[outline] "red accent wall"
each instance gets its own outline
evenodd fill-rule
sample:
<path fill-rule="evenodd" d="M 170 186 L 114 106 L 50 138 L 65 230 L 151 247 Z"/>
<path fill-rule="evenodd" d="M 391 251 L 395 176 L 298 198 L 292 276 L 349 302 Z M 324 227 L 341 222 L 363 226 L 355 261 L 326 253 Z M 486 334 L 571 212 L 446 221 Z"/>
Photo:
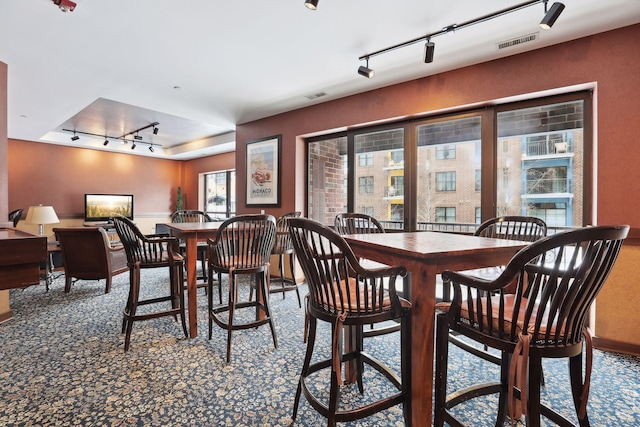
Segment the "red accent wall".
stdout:
<path fill-rule="evenodd" d="M 9 168 L 9 209 L 25 208 L 35 204 L 54 205 L 59 218 L 82 218 L 84 210 L 84 193 L 121 193 L 134 194 L 134 204 L 135 216 L 169 216 L 175 206 L 175 196 L 177 188 L 181 183 L 182 162 L 148 157 L 131 155 L 10 139 L 8 144 Z"/>
<path fill-rule="evenodd" d="M 640 132 L 640 97 L 637 92 L 640 87 L 640 24 L 561 44 L 428 77 L 308 107 L 237 126 L 236 168 L 238 177 L 237 188 L 239 198 L 246 191 L 245 172 L 245 145 L 247 141 L 282 133 L 283 149 L 282 178 L 287 190 L 282 192 L 282 208 L 267 211 L 277 215 L 306 205 L 304 165 L 304 146 L 300 136 L 398 117 L 419 115 L 469 105 L 479 105 L 504 98 L 527 97 L 540 92 L 548 94 L 566 92 L 570 86 L 589 85 L 595 88 L 595 130 L 598 156 L 597 209 L 599 223 L 627 223 L 640 228 L 640 198 L 628 196 L 637 193 L 640 177 L 638 139 Z M 239 213 L 252 211 L 239 204 Z"/>

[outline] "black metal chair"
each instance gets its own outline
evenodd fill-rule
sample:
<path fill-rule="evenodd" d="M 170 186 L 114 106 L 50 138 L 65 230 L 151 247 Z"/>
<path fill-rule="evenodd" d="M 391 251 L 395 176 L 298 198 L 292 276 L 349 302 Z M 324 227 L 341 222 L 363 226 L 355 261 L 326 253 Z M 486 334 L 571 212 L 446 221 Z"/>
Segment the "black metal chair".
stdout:
<path fill-rule="evenodd" d="M 221 224 L 215 239 L 208 239 L 209 251 L 208 257 L 209 261 L 208 294 L 209 340 L 212 336 L 212 326 L 214 322 L 219 326 L 227 330 L 227 341 L 226 362 L 230 362 L 232 335 L 232 331 L 257 327 L 268 323 L 271 329 L 274 345 L 277 349 L 277 339 L 269 303 L 269 281 L 270 255 L 274 244 L 276 232 L 275 218 L 270 215 L 241 215 L 229 219 Z M 213 276 L 213 272 L 228 274 L 229 280 L 229 290 L 227 303 L 213 306 Z M 238 302 L 238 285 L 237 278 L 239 274 L 256 276 L 256 300 Z M 234 320 L 236 310 L 255 306 L 256 316 L 255 321 L 237 324 Z M 221 316 L 224 312 L 228 312 L 228 317 Z"/>
<path fill-rule="evenodd" d="M 126 252 L 130 275 L 130 290 L 126 305 L 123 311 L 123 318 L 122 333 L 125 333 L 125 339 L 124 352 L 129 350 L 133 322 L 166 316 L 180 316 L 185 337 L 188 337 L 185 315 L 184 292 L 184 260 L 178 252 L 178 241 L 175 237 L 151 235 L 144 236 L 132 221 L 124 217 L 114 217 L 114 225 Z M 140 270 L 149 268 L 169 268 L 169 294 L 144 300 L 139 300 L 141 283 Z M 161 303 L 171 301 L 171 308 L 138 314 L 137 312 L 138 306 Z"/>
<path fill-rule="evenodd" d="M 309 297 L 306 307 L 309 324 L 307 348 L 294 403 L 293 419 L 296 418 L 300 398 L 302 393 L 313 408 L 327 418 L 327 425 L 333 427 L 336 423 L 360 419 L 399 404 L 403 404 L 405 419 L 410 423 L 410 357 L 411 329 L 410 320 L 411 304 L 398 296 L 395 290 L 395 278 L 407 274 L 403 267 L 386 267 L 375 269 L 364 269 L 345 240 L 331 229 L 311 220 L 300 218 L 290 218 L 289 225 L 294 249 L 305 275 L 309 290 Z M 344 362 L 355 363 L 357 381 L 360 393 L 364 392 L 363 373 L 365 363 L 381 373 L 397 388 L 398 392 L 360 407 L 339 410 L 340 386 L 342 382 L 341 367 Z M 363 351 L 363 325 L 377 324 L 388 321 L 399 321 L 401 326 L 401 376 L 372 356 Z M 313 355 L 318 320 L 331 323 L 332 345 L 331 358 L 310 363 Z M 313 374 L 324 369 L 331 369 L 329 400 L 319 398 L 308 384 L 321 378 Z M 343 326 L 351 328 L 355 334 L 355 349 L 343 355 L 342 342 Z"/>
<path fill-rule="evenodd" d="M 275 277 L 271 276 L 270 293 L 282 293 L 283 300 L 285 297 L 285 293 L 289 291 L 295 291 L 298 299 L 299 307 L 302 307 L 301 298 L 299 290 L 300 283 L 298 283 L 295 274 L 295 257 L 288 225 L 288 219 L 301 216 L 301 212 L 296 211 L 282 215 L 276 222 L 276 237 L 274 246 L 272 251 L 272 255 L 278 255 L 278 266 L 279 276 Z M 287 255 L 289 258 L 289 265 L 291 277 L 286 277 L 284 265 L 284 260 Z"/>
<path fill-rule="evenodd" d="M 543 358 L 569 358 L 569 370 L 573 401 L 580 427 L 589 426 L 586 406 L 589 392 L 592 352 L 590 333 L 585 324 L 591 306 L 615 262 L 623 242 L 628 233 L 629 226 L 602 226 L 571 230 L 540 239 L 517 253 L 495 280 L 482 279 L 461 273 L 445 271 L 442 276 L 453 284 L 454 300 L 437 315 L 436 326 L 435 399 L 435 426 L 462 426 L 450 410 L 455 406 L 480 396 L 499 393 L 498 410 L 496 426 L 502 426 L 508 413 L 514 422 L 516 397 L 522 401 L 522 411 L 526 416 L 526 426 L 540 426 L 540 416 L 544 415 L 556 424 L 565 427 L 573 425 L 569 420 L 540 402 L 540 389 Z M 447 394 L 449 335 L 451 331 L 500 351 L 500 382 L 473 386 Z M 526 383 L 520 387 L 516 386 L 515 373 L 518 358 L 522 358 L 522 377 Z M 586 363 L 584 381 L 582 377 L 583 366 L 583 344 Z"/>

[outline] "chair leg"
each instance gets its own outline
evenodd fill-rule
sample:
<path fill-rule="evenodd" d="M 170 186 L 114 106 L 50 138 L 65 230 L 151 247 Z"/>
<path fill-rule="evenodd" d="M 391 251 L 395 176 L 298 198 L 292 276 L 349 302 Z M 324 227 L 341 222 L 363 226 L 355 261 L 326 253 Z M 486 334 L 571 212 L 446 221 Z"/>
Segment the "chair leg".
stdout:
<path fill-rule="evenodd" d="M 501 390 L 498 399 L 498 412 L 495 425 L 496 427 L 504 425 L 508 412 L 508 401 L 509 393 L 514 392 L 509 387 L 510 356 L 507 352 L 502 352 L 502 355 L 500 369 L 500 378 Z"/>
<path fill-rule="evenodd" d="M 269 280 L 270 276 L 268 271 L 265 271 L 262 277 L 261 283 L 263 300 L 265 310 L 265 314 L 269 320 L 269 324 L 275 348 L 277 349 L 277 338 L 276 333 L 275 326 L 269 304 L 269 289 L 270 285 Z"/>
<path fill-rule="evenodd" d="M 526 423 L 527 427 L 540 427 L 540 415 L 541 411 L 540 402 L 540 373 L 542 369 L 540 357 L 530 356 L 528 362 L 529 366 L 528 381 L 528 385 L 526 384 L 522 385 L 522 387 L 527 387 L 527 402 L 522 402 L 522 404 L 527 406 Z M 513 357 L 518 357 L 514 355 Z"/>
<path fill-rule="evenodd" d="M 569 361 L 570 378 L 573 398 L 577 414 L 579 413 L 579 409 L 582 403 L 582 395 L 584 384 L 582 377 L 582 353 L 570 358 Z M 584 418 L 578 418 L 580 427 L 589 427 L 590 423 L 588 417 L 588 415 L 585 411 Z"/>
<path fill-rule="evenodd" d="M 279 258 L 279 270 L 281 285 L 284 289 L 285 285 L 285 281 L 284 264 L 284 254 L 280 254 L 278 258 Z M 284 301 L 285 297 L 285 292 L 282 292 L 282 298 Z"/>
<path fill-rule="evenodd" d="M 185 309 L 184 290 L 183 281 L 184 283 L 184 269 L 178 264 L 177 280 L 174 285 L 178 293 L 179 304 L 180 310 L 180 314 L 183 331 L 187 339 L 189 335 L 187 328 Z"/>
<path fill-rule="evenodd" d="M 297 285 L 297 280 L 295 276 L 295 254 L 291 253 L 289 256 L 291 274 L 292 278 L 293 284 L 296 285 L 295 290 L 297 297 L 299 305 L 299 308 L 302 308 L 300 292 L 299 293 L 299 288 Z"/>
<path fill-rule="evenodd" d="M 130 268 L 129 272 L 130 280 L 129 278 L 130 284 L 129 291 L 127 300 L 125 308 L 125 312 L 130 313 L 133 299 L 133 289 L 131 285 L 135 279 L 135 273 L 134 268 Z M 128 322 L 126 316 L 123 316 L 123 319 L 121 333 L 125 334 L 126 327 Z"/>
<path fill-rule="evenodd" d="M 295 420 L 297 413 L 302 390 L 302 384 L 303 380 L 307 377 L 309 370 L 310 363 L 313 353 L 314 346 L 315 342 L 317 321 L 316 318 L 310 316 L 309 321 L 309 326 L 307 338 L 307 347 L 305 357 L 298 384 L 294 401 L 294 405 L 292 417 L 292 420 Z"/>
<path fill-rule="evenodd" d="M 448 369 L 448 342 L 449 329 L 445 314 L 438 314 L 436 317 L 435 368 L 435 382 L 434 405 L 434 427 L 442 427 L 444 424 L 444 414 L 446 410 L 446 397 Z"/>
<path fill-rule="evenodd" d="M 362 325 L 358 325 L 355 332 L 356 336 L 357 365 L 357 381 L 358 387 L 360 394 L 364 393 L 363 379 L 364 365 L 364 361 L 361 355 L 363 350 L 363 337 L 364 339 L 363 329 Z"/>
<path fill-rule="evenodd" d="M 227 328 L 227 345 L 226 362 L 229 363 L 230 361 L 232 334 L 233 320 L 235 308 L 237 292 L 236 287 L 237 286 L 235 274 L 232 271 L 229 275 L 229 306 Z"/>
<path fill-rule="evenodd" d="M 133 318 L 136 314 L 139 296 L 140 286 L 140 272 L 139 263 L 135 263 L 137 264 L 133 268 L 133 272 L 131 284 L 130 300 L 129 312 L 125 314 L 125 318 L 127 318 L 125 336 L 125 343 L 124 350 L 126 353 L 129 349 L 133 323 Z"/>
<path fill-rule="evenodd" d="M 208 291 L 207 295 L 208 307 L 208 337 L 210 341 L 212 337 L 212 328 L 213 322 L 212 318 L 213 312 L 212 313 L 213 307 L 213 270 L 209 267 L 208 276 Z M 221 294 L 220 299 L 221 301 Z"/>

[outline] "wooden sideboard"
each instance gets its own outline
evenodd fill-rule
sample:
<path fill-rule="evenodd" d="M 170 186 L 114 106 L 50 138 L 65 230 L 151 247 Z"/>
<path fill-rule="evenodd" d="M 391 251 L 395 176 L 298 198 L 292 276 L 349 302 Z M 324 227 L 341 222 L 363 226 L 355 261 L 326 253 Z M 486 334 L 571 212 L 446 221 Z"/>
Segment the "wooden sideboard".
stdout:
<path fill-rule="evenodd" d="M 47 260 L 47 238 L 13 228 L 0 227 L 0 290 L 23 287 L 40 283 L 40 265 Z"/>

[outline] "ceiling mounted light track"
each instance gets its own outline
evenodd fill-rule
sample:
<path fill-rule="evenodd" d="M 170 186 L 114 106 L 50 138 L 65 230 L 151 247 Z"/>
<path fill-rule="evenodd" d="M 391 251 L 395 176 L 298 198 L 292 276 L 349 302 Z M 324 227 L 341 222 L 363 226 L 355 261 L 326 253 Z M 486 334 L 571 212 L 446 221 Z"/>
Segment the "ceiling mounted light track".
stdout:
<path fill-rule="evenodd" d="M 451 24 L 435 32 L 373 52 L 360 56 L 359 60 L 367 60 L 367 66 L 359 66 L 358 73 L 366 78 L 372 78 L 374 74 L 372 70 L 368 68 L 368 63 L 369 58 L 379 55 L 423 41 L 425 41 L 424 63 L 432 63 L 435 50 L 435 44 L 430 40 L 434 37 L 457 31 L 470 26 L 477 24 L 514 12 L 539 3 L 544 3 L 545 15 L 539 26 L 544 29 L 550 29 L 566 6 L 556 1 L 547 12 L 547 4 L 548 0 L 530 0 L 465 22 L 458 24 Z"/>
<path fill-rule="evenodd" d="M 77 134 L 90 136 L 104 139 L 102 145 L 106 147 L 110 142 L 110 140 L 119 140 L 123 144 L 132 143 L 131 149 L 134 150 L 138 144 L 144 144 L 149 146 L 149 152 L 155 152 L 154 147 L 162 147 L 162 145 L 157 143 L 144 141 L 144 137 L 137 134 L 141 131 L 149 128 L 153 128 L 153 134 L 157 135 L 159 122 L 154 122 L 154 123 L 132 131 L 120 136 L 111 136 L 104 134 L 98 134 L 70 129 L 62 129 L 62 131 L 74 133 L 71 139 L 74 142 L 81 138 Z"/>

